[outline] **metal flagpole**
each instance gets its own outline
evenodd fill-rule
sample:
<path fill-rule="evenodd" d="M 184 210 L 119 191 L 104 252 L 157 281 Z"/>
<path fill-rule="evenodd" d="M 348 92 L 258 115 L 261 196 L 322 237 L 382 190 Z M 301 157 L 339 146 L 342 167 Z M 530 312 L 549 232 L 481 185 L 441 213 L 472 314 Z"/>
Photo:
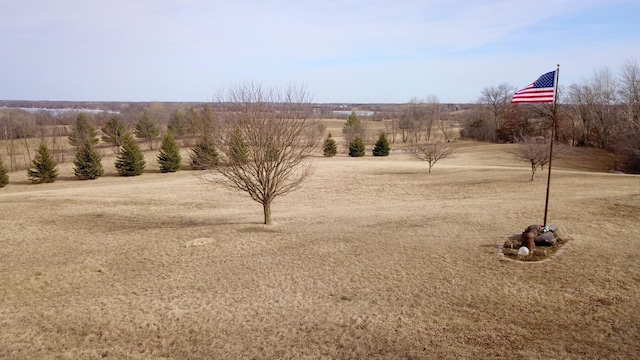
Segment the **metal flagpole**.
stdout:
<path fill-rule="evenodd" d="M 543 226 L 546 227 L 547 223 L 548 205 L 549 201 L 550 185 L 551 173 L 553 154 L 553 146 L 555 139 L 555 130 L 557 122 L 557 107 L 558 89 L 559 69 L 560 65 L 558 63 L 555 78 L 555 85 L 554 102 L 552 110 L 552 131 L 551 136 L 549 157 L 548 172 L 548 176 L 547 183 L 545 204 L 544 217 L 544 221 Z"/>

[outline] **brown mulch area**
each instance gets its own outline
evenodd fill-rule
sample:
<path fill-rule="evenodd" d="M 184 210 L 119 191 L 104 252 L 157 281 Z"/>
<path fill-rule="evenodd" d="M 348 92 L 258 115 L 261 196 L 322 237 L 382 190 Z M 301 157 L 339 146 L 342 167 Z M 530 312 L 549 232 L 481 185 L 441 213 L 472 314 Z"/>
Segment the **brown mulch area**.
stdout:
<path fill-rule="evenodd" d="M 526 256 L 518 255 L 518 249 L 522 246 L 521 239 L 521 234 L 516 234 L 509 237 L 503 244 L 502 251 L 505 257 L 518 261 L 529 262 L 533 262 L 545 260 L 550 258 L 560 250 L 565 245 L 569 242 L 570 238 L 568 237 L 557 237 L 557 241 L 554 245 L 546 246 L 535 246 L 534 250 Z"/>

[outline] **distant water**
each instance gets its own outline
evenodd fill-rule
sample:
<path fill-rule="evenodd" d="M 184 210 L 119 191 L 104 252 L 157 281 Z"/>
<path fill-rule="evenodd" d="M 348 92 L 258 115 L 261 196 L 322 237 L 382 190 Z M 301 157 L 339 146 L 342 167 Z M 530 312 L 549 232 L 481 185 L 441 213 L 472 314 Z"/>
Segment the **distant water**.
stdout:
<path fill-rule="evenodd" d="M 375 111 L 369 111 L 361 110 L 357 110 L 356 112 L 355 110 L 356 116 L 373 116 L 375 113 Z M 350 110 L 335 110 L 332 112 L 336 115 L 347 115 L 345 116 L 351 115 L 352 111 Z"/>
<path fill-rule="evenodd" d="M 82 113 L 98 114 L 103 113 L 116 114 L 120 114 L 120 111 L 115 111 L 96 109 L 88 109 L 66 108 L 38 108 L 22 107 L 17 109 L 25 111 L 31 113 L 45 112 L 50 113 L 54 115 L 65 113 L 79 113 L 84 112 Z M 4 109 L 10 109 L 12 108 L 1 107 Z"/>

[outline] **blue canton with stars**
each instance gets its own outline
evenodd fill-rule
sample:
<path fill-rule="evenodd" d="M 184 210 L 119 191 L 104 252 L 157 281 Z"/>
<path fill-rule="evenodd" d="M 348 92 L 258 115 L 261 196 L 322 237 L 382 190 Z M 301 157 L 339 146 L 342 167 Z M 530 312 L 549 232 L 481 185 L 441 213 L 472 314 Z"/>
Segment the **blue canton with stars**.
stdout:
<path fill-rule="evenodd" d="M 539 77 L 534 83 L 534 88 L 545 88 L 554 87 L 555 75 L 555 71 L 553 71 L 545 74 Z"/>

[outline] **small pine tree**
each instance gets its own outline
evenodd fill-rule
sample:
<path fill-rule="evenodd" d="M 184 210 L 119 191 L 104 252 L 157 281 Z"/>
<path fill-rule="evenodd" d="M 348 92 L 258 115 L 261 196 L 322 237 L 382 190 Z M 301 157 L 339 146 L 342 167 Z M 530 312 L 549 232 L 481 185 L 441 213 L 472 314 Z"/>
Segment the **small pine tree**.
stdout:
<path fill-rule="evenodd" d="M 139 148 L 136 144 L 131 133 L 127 132 L 123 140 L 119 153 L 116 158 L 115 165 L 117 171 L 120 176 L 136 176 L 142 174 L 146 165 L 143 155 Z"/>
<path fill-rule="evenodd" d="M 390 148 L 388 140 L 384 132 L 379 136 L 379 138 L 376 143 L 372 152 L 374 156 L 389 156 L 390 150 Z"/>
<path fill-rule="evenodd" d="M 157 157 L 161 172 L 165 173 L 168 172 L 175 172 L 180 170 L 182 158 L 181 157 L 179 148 L 174 139 L 172 131 L 169 130 L 165 136 L 164 136 L 160 150 L 160 152 Z"/>
<path fill-rule="evenodd" d="M 92 145 L 96 145 L 99 141 L 97 136 L 97 132 L 93 125 L 91 120 L 87 114 L 83 113 L 79 113 L 75 118 L 72 123 L 70 133 L 68 137 L 69 143 L 73 146 L 80 147 L 85 143 L 83 142 L 89 141 Z"/>
<path fill-rule="evenodd" d="M 93 180 L 103 175 L 104 171 L 100 154 L 94 149 L 89 141 L 86 141 L 77 151 L 75 155 L 74 166 L 75 164 L 74 175 L 81 180 Z"/>
<path fill-rule="evenodd" d="M 28 169 L 27 174 L 32 183 L 52 183 L 57 179 L 58 173 L 57 165 L 50 154 L 47 146 L 43 143 L 41 143 L 38 149 L 35 157 L 32 162 L 35 169 Z"/>
<path fill-rule="evenodd" d="M 331 133 L 330 132 L 324 141 L 323 148 L 323 155 L 326 157 L 331 157 L 336 155 L 337 153 L 337 146 L 336 142 L 332 137 Z"/>
<path fill-rule="evenodd" d="M 1 158 L 0 159 L 0 188 L 1 188 L 5 186 L 9 183 L 9 179 L 7 170 L 5 169 Z"/>
<path fill-rule="evenodd" d="M 109 119 L 105 125 L 101 130 L 103 134 L 101 138 L 105 142 L 110 143 L 117 147 L 121 146 L 124 136 L 126 132 L 126 128 L 123 122 L 118 116 L 114 115 Z"/>
<path fill-rule="evenodd" d="M 354 140 L 350 142 L 349 147 L 349 156 L 354 157 L 363 157 L 365 154 L 365 146 L 362 140 L 359 136 L 356 136 Z"/>
<path fill-rule="evenodd" d="M 210 169 L 218 165 L 219 156 L 212 142 L 206 138 L 205 138 L 198 142 L 192 150 L 191 156 L 191 164 L 194 169 L 199 170 L 203 170 Z"/>

